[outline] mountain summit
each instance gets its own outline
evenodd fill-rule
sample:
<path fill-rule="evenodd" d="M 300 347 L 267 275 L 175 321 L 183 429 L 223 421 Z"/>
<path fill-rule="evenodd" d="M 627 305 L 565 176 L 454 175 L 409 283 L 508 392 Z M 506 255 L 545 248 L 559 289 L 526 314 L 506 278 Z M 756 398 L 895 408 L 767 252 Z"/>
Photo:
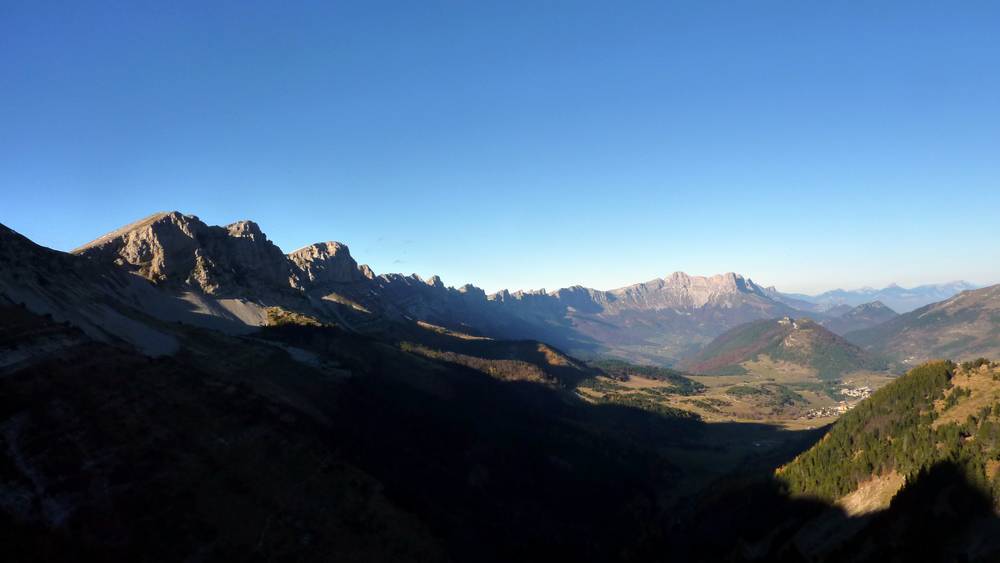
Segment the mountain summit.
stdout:
<path fill-rule="evenodd" d="M 731 303 L 734 296 L 747 296 L 752 295 L 767 299 L 766 293 L 751 280 L 732 272 L 710 276 L 692 276 L 682 272 L 675 272 L 668 277 L 609 291 L 605 293 L 609 307 L 620 309 L 628 308 L 637 309 L 694 308 Z"/>
<path fill-rule="evenodd" d="M 255 295 L 261 291 L 289 285 L 295 273 L 290 263 L 278 247 L 268 240 L 257 224 L 251 221 L 241 221 L 222 227 L 207 225 L 194 215 L 185 215 L 178 212 L 158 213 L 108 234 L 74 250 L 75 254 L 124 267 L 156 283 L 184 287 L 195 287 L 210 295 Z"/>

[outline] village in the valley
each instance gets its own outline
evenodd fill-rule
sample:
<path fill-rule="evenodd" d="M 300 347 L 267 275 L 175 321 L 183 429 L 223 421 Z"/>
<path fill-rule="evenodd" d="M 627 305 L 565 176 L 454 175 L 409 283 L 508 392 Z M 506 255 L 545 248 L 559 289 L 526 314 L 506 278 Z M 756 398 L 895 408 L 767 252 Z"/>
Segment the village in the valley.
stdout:
<path fill-rule="evenodd" d="M 799 418 L 808 420 L 842 415 L 851 409 L 862 400 L 867 398 L 872 394 L 872 389 L 868 386 L 860 386 L 858 387 L 845 387 L 840 390 L 840 394 L 846 397 L 835 405 L 811 410 Z"/>

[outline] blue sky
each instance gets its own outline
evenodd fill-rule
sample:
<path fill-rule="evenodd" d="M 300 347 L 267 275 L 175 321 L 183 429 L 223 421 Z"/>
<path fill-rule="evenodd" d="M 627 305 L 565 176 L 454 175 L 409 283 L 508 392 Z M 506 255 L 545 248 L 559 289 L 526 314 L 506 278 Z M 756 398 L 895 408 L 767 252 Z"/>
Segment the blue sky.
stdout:
<path fill-rule="evenodd" d="M 489 290 L 583 285 L 607 289 L 683 270 L 700 275 L 734 270 L 783 290 L 813 292 L 837 287 L 938 282 L 962 278 L 985 284 L 1000 281 L 1000 3 L 990 2 L 505 2 L 25 2 L 0 2 L 0 221 L 47 246 L 67 250 L 153 211 L 179 209 L 216 225 L 251 217 L 286 251 L 320 240 L 340 240 L 378 272 L 438 274 L 450 285 L 472 282 Z"/>

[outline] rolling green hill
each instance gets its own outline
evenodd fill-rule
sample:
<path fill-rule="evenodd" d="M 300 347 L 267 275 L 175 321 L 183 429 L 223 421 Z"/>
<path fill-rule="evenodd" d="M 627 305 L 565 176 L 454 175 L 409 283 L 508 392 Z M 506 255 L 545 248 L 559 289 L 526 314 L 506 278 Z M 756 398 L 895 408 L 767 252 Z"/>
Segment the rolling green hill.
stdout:
<path fill-rule="evenodd" d="M 745 324 L 724 333 L 695 355 L 682 362 L 679 367 L 691 372 L 718 375 L 741 374 L 747 372 L 743 364 L 765 356 L 776 362 L 784 362 L 814 369 L 819 379 L 830 380 L 854 371 L 881 369 L 882 365 L 856 346 L 836 335 L 817 323 L 807 319 L 792 319 L 787 317 L 782 319 L 757 321 Z"/>

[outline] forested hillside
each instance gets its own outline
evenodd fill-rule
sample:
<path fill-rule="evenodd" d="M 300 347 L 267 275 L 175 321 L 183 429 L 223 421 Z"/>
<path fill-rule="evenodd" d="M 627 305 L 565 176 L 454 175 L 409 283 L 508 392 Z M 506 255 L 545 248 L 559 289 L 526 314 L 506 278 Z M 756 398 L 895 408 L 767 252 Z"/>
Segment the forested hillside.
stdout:
<path fill-rule="evenodd" d="M 843 497 L 873 479 L 896 473 L 904 478 L 899 484 L 916 481 L 934 465 L 943 462 L 956 463 L 965 470 L 968 480 L 991 492 L 994 498 L 1000 497 L 1000 365 L 982 359 L 958 365 L 949 361 L 934 361 L 912 369 L 907 375 L 878 391 L 840 419 L 821 442 L 778 471 L 779 477 L 793 493 L 810 495 L 833 501 Z"/>

